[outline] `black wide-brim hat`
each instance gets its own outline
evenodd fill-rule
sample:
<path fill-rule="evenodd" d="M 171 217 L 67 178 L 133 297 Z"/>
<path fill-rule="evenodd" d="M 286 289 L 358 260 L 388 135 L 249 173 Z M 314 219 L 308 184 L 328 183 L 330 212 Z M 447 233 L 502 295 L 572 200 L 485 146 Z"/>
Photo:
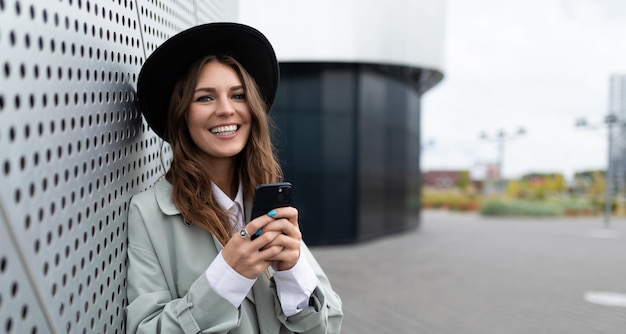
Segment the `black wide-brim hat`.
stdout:
<path fill-rule="evenodd" d="M 139 107 L 151 129 L 160 137 L 167 141 L 166 137 L 168 108 L 173 89 L 177 81 L 195 61 L 208 55 L 228 55 L 237 60 L 254 79 L 267 106 L 268 112 L 275 98 L 279 82 L 279 68 L 275 53 L 269 41 L 261 32 L 249 26 L 237 23 L 220 22 L 199 25 L 178 33 L 161 44 L 145 61 L 138 76 L 137 91 Z"/>

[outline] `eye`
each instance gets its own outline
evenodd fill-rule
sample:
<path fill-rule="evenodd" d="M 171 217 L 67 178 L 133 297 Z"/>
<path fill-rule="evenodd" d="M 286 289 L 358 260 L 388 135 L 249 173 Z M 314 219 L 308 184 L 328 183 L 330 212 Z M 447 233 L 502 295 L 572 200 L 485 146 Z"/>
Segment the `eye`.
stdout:
<path fill-rule="evenodd" d="M 200 96 L 195 99 L 195 102 L 209 102 L 213 100 L 213 98 L 211 96 L 207 95 L 202 95 L 204 96 Z"/>
<path fill-rule="evenodd" d="M 243 100 L 241 101 L 245 100 L 245 94 L 241 93 L 239 94 L 234 94 L 232 97 L 232 99 L 237 100 Z"/>

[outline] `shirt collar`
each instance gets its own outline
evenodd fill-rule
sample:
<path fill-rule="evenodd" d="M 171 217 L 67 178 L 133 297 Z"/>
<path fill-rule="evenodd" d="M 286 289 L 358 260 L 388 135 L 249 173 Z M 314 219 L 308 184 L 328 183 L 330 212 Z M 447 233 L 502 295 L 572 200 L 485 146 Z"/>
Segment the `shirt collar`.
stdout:
<path fill-rule="evenodd" d="M 221 208 L 223 210 L 227 212 L 231 210 L 232 207 L 236 204 L 238 205 L 239 209 L 243 209 L 243 194 L 241 181 L 239 180 L 237 193 L 234 201 L 229 198 L 219 187 L 212 182 L 211 185 L 214 196 L 217 203 Z"/>

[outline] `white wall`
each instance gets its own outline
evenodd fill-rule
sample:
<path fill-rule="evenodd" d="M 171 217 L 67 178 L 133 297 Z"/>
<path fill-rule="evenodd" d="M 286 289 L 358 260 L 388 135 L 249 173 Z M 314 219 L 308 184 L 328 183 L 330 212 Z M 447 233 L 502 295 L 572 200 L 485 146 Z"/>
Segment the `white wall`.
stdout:
<path fill-rule="evenodd" d="M 0 154 L 0 324 L 0 333 L 123 333 L 126 292 L 127 206 L 132 195 L 152 185 L 164 171 L 158 156 L 159 141 L 138 112 L 135 90 L 137 75 L 146 56 L 171 35 L 203 22 L 235 20 L 238 12 L 236 1 L 227 0 L 129 1 L 74 1 L 0 0 Z M 164 160 L 169 161 L 167 147 L 164 151 Z"/>
<path fill-rule="evenodd" d="M 275 47 L 279 60 L 284 62 L 297 61 L 306 61 L 357 62 L 402 65 L 443 71 L 444 49 L 444 26 L 445 0 L 321 0 L 308 2 L 288 0 L 239 0 L 239 22 L 254 26 L 265 34 Z"/>

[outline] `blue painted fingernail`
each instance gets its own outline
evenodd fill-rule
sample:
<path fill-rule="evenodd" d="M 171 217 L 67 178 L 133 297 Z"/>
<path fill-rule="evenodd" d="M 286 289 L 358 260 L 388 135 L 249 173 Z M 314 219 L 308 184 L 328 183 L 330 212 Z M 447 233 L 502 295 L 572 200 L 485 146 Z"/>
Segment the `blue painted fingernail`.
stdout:
<path fill-rule="evenodd" d="M 255 233 L 254 236 L 258 236 L 262 233 L 262 229 L 258 229 Z"/>
<path fill-rule="evenodd" d="M 277 215 L 277 211 L 275 210 L 270 210 L 272 211 L 268 212 L 268 215 L 271 217 L 273 217 Z"/>

